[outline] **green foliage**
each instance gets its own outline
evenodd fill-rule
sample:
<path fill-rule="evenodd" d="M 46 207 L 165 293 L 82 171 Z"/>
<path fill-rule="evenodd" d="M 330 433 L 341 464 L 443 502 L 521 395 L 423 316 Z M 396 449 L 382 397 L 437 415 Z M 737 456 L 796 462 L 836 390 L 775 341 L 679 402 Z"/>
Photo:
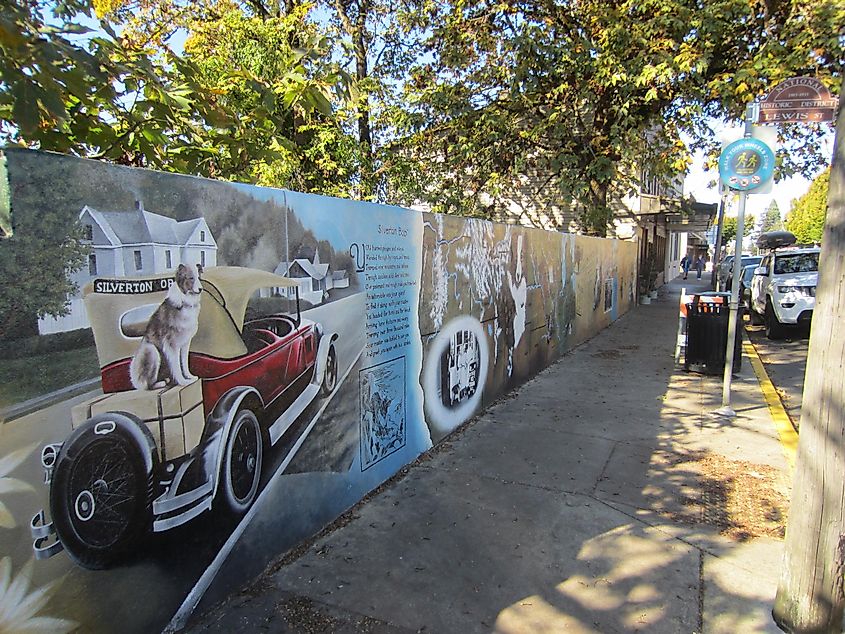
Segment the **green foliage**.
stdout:
<path fill-rule="evenodd" d="M 0 249 L 0 338 L 6 337 L 10 328 L 17 326 L 22 316 L 35 315 L 42 317 L 47 315 L 58 316 L 67 314 L 67 296 L 76 290 L 75 284 L 67 278 L 67 272 L 79 269 L 84 263 L 87 251 L 78 228 L 67 222 L 67 218 L 48 209 L 43 209 L 38 218 L 26 218 L 19 214 L 15 214 L 15 230 L 12 236 L 4 240 Z"/>
<path fill-rule="evenodd" d="M 93 348 L 95 344 L 92 330 L 89 328 L 49 334 L 31 336 L 18 339 L 0 341 L 0 354 L 5 359 L 18 359 L 28 357 L 42 356 L 50 352 L 68 351 L 83 348 Z"/>
<path fill-rule="evenodd" d="M 186 59 L 196 70 L 196 80 L 214 93 L 222 107 L 238 115 L 239 125 L 250 135 L 251 143 L 248 147 L 210 143 L 216 172 L 226 177 L 266 185 L 287 187 L 301 191 L 348 196 L 357 158 L 355 142 L 343 129 L 334 115 L 334 103 L 345 98 L 350 78 L 330 59 L 330 43 L 313 23 L 308 23 L 306 7 L 300 7 L 289 14 L 277 17 L 251 17 L 234 8 L 213 19 L 194 19 L 188 23 L 189 37 L 185 44 Z"/>
<path fill-rule="evenodd" d="M 80 228 L 75 223 L 75 217 L 52 204 L 44 204 L 46 196 L 42 191 L 29 195 L 21 183 L 22 177 L 18 162 L 8 162 L 9 183 L 16 192 L 14 214 L 14 233 L 0 243 L 0 339 L 13 338 L 21 332 L 28 334 L 33 318 L 47 315 L 58 316 L 67 314 L 67 297 L 78 289 L 67 274 L 79 269 L 86 261 L 88 246 L 83 242 Z M 59 180 L 52 188 L 51 194 L 61 198 L 66 192 L 67 182 Z M 4 172 L 0 178 L 8 178 Z"/>
<path fill-rule="evenodd" d="M 761 220 L 760 227 L 760 232 L 763 233 L 783 229 L 783 221 L 777 202 L 772 200 Z"/>
<path fill-rule="evenodd" d="M 124 164 L 200 173 L 206 154 L 204 140 L 215 135 L 220 125 L 234 124 L 236 120 L 217 107 L 214 95 L 195 82 L 190 68 L 165 49 L 158 58 L 151 57 L 149 51 L 126 46 L 105 23 L 96 35 L 81 22 L 90 9 L 84 0 L 58 3 L 15 1 L 4 3 L 0 22 L 0 67 L 4 80 L 0 87 L 0 137 L 17 144 L 113 161 Z"/>
<path fill-rule="evenodd" d="M 683 0 L 607 2 L 557 2 L 419 4 L 430 25 L 425 61 L 413 68 L 406 89 L 406 140 L 400 151 L 422 165 L 426 181 L 410 187 L 408 198 L 422 197 L 439 210 L 473 214 L 486 214 L 500 193 L 517 190 L 524 174 L 546 176 L 577 203 L 584 232 L 605 235 L 613 190 L 624 192 L 634 186 L 643 166 L 656 176 L 682 173 L 690 159 L 679 136 L 683 130 L 701 145 L 714 138 L 706 123 L 709 117 L 736 119 L 742 116 L 745 104 L 784 78 L 812 70 L 830 85 L 834 84 L 842 48 L 835 35 L 842 11 L 825 2 L 762 5 L 736 0 L 700 3 Z"/>
<path fill-rule="evenodd" d="M 308 145 L 312 138 L 318 138 L 317 163 L 344 146 L 343 135 L 336 131 L 332 139 L 323 130 L 314 135 L 299 128 L 314 125 L 315 117 L 331 118 L 330 89 L 343 85 L 343 73 L 320 63 L 327 54 L 326 44 L 305 25 L 303 9 L 285 17 L 263 21 L 226 8 L 227 3 L 212 3 L 217 12 L 202 4 L 202 18 L 189 23 L 196 27 L 192 54 L 178 57 L 157 37 L 141 38 L 129 29 L 126 37 L 118 37 L 108 21 L 100 21 L 101 31 L 93 36 L 80 20 L 91 10 L 86 0 L 60 4 L 61 12 L 51 3 L 15 0 L 3 6 L 0 22 L 0 67 L 4 80 L 0 87 L 0 134 L 12 143 L 113 161 L 118 163 L 221 178 L 245 180 L 281 185 L 308 184 L 308 178 L 268 183 L 270 173 L 289 177 L 297 169 L 310 173 L 318 170 L 298 144 Z M 280 169 L 276 161 L 305 165 Z M 324 169 L 335 174 L 337 165 L 329 164 Z M 128 11 L 137 8 L 118 3 Z"/>
<path fill-rule="evenodd" d="M 785 227 L 777 202 L 772 200 L 757 224 L 749 223 L 748 225 L 751 229 L 750 234 L 755 241 L 761 234 L 772 231 L 781 230 Z"/>
<path fill-rule="evenodd" d="M 60 389 L 87 379 L 98 377 L 99 367 L 95 346 L 70 350 L 51 350 L 43 352 L 37 356 L 22 357 L 6 360 L 0 369 L 0 407 L 4 407 Z"/>
<path fill-rule="evenodd" d="M 725 216 L 723 221 L 722 242 L 722 246 L 730 246 L 735 242 L 738 225 L 738 218 L 735 216 Z M 744 220 L 744 235 L 749 235 L 749 230 L 756 225 L 756 220 L 754 215 L 750 214 L 746 214 Z"/>
<path fill-rule="evenodd" d="M 605 235 L 616 200 L 636 187 L 644 168 L 650 176 L 674 176 L 686 170 L 690 155 L 680 136 L 685 133 L 695 146 L 716 150 L 711 118 L 737 121 L 747 104 L 787 77 L 811 74 L 836 91 L 843 49 L 838 29 L 845 20 L 842 4 L 816 0 L 800 3 L 749 3 L 745 0 L 630 0 L 610 4 L 596 0 L 549 2 L 429 2 L 425 0 L 324 0 L 316 5 L 295 0 L 86 0 L 10 0 L 0 10 L 0 137 L 15 143 L 147 167 L 338 195 L 429 205 L 435 211 L 492 217 L 529 181 L 546 184 L 571 204 L 585 233 Z M 787 140 L 778 158 L 777 175 L 815 172 L 824 161 L 816 142 L 824 126 L 780 126 Z M 189 33 L 184 56 L 174 55 L 167 42 L 179 28 Z M 91 3 L 103 29 L 86 33 Z"/>
<path fill-rule="evenodd" d="M 88 0 L 11 0 L 0 7 L 0 142 L 112 161 L 121 164 L 348 196 L 358 148 L 334 118 L 334 101 L 345 98 L 348 78 L 330 59 L 330 44 L 308 20 L 306 5 L 284 15 L 251 17 L 226 1 L 199 3 L 194 7 L 143 0 L 138 4 L 118 1 L 97 3 L 100 10 L 126 11 L 126 16 L 143 16 L 145 20 L 128 22 L 101 20 L 96 33 L 83 25 L 93 23 Z M 67 296 L 74 288 L 66 275 L 82 266 L 87 252 L 74 226 L 46 207 L 37 220 L 15 218 L 17 235 L 4 243 L 0 259 L 0 336 L 37 316 L 64 314 Z M 187 54 L 179 57 L 168 48 L 162 35 L 173 31 L 173 24 L 192 29 Z M 144 33 L 133 27 L 162 25 L 157 34 Z M 112 25 L 125 26 L 119 38 Z"/>
<path fill-rule="evenodd" d="M 807 192 L 798 199 L 793 200 L 791 208 L 786 220 L 786 228 L 796 236 L 798 242 L 803 244 L 820 243 L 822 239 L 827 210 L 827 204 L 830 175 L 830 167 L 814 179 Z"/>

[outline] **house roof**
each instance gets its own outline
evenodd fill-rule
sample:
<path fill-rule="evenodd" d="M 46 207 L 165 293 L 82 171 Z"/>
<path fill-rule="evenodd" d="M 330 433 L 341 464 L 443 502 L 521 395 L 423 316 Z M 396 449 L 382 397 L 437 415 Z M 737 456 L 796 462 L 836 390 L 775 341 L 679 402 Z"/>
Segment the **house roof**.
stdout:
<path fill-rule="evenodd" d="M 102 230 L 110 243 L 115 245 L 120 244 L 120 240 L 112 228 L 110 224 L 104 217 L 102 213 L 98 211 L 86 206 L 80 214 L 80 217 L 87 212 Z"/>
<path fill-rule="evenodd" d="M 99 211 L 90 207 L 86 206 L 82 213 L 87 210 L 107 235 L 110 241 L 115 244 L 136 244 L 149 242 L 163 244 L 186 245 L 198 226 L 205 223 L 202 218 L 180 221 L 147 211 L 140 206 L 130 212 Z"/>
<path fill-rule="evenodd" d="M 187 243 L 191 236 L 199 225 L 204 223 L 202 219 L 193 219 L 176 223 L 175 230 L 177 237 L 182 244 Z"/>
<path fill-rule="evenodd" d="M 329 273 L 329 263 L 320 263 L 319 253 L 315 251 L 315 256 L 313 262 L 305 258 L 297 258 L 290 262 L 280 262 L 274 272 L 277 274 L 291 276 L 290 272 L 293 266 L 297 265 L 309 276 L 314 279 L 319 280 L 324 279 Z"/>

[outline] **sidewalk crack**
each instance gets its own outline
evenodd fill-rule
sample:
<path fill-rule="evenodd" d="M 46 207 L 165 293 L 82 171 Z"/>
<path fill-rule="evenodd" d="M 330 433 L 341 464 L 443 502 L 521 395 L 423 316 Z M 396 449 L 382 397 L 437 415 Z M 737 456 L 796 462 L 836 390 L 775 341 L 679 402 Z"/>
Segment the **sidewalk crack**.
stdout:
<path fill-rule="evenodd" d="M 704 568 L 704 558 L 705 554 L 703 549 L 699 549 L 699 568 L 698 591 L 698 621 L 697 632 L 704 632 L 704 598 L 705 590 L 704 583 L 705 579 Z"/>
<path fill-rule="evenodd" d="M 597 490 L 600 483 L 604 480 L 604 476 L 607 469 L 619 443 L 620 442 L 614 442 L 606 460 L 596 481 L 594 485 L 590 494 L 591 497 L 595 496 Z"/>

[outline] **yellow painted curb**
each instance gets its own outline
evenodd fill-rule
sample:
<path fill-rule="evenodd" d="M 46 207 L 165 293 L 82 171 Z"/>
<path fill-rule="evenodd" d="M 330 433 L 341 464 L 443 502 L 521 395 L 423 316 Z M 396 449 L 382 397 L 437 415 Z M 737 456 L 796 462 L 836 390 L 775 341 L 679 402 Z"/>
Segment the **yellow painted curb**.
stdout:
<path fill-rule="evenodd" d="M 776 428 L 787 461 L 791 471 L 794 470 L 798 441 L 798 435 L 795 430 L 778 394 L 765 369 L 764 365 L 752 343 L 744 336 L 743 341 L 743 350 L 750 360 Z"/>

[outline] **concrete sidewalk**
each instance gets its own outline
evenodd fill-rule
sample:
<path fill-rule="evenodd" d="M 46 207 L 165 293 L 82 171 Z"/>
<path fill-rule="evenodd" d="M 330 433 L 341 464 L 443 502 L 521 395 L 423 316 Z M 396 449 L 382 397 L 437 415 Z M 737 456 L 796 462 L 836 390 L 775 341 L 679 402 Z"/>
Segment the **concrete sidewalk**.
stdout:
<path fill-rule="evenodd" d="M 662 288 L 660 301 L 636 309 L 498 403 L 406 471 L 406 475 L 354 509 L 336 528 L 308 545 L 298 557 L 287 557 L 251 586 L 195 621 L 190 631 L 357 632 L 731 632 L 778 631 L 769 615 L 780 570 L 782 546 L 775 529 L 763 537 L 732 517 L 731 498 L 739 487 L 746 496 L 745 506 L 759 505 L 758 492 L 769 486 L 787 495 L 788 467 L 759 384 L 747 359 L 734 383 L 735 421 L 710 416 L 721 403 L 721 378 L 684 373 L 673 361 L 681 284 L 704 290 L 704 280 L 678 280 Z M 761 512 L 776 524 L 784 510 L 763 502 Z"/>

